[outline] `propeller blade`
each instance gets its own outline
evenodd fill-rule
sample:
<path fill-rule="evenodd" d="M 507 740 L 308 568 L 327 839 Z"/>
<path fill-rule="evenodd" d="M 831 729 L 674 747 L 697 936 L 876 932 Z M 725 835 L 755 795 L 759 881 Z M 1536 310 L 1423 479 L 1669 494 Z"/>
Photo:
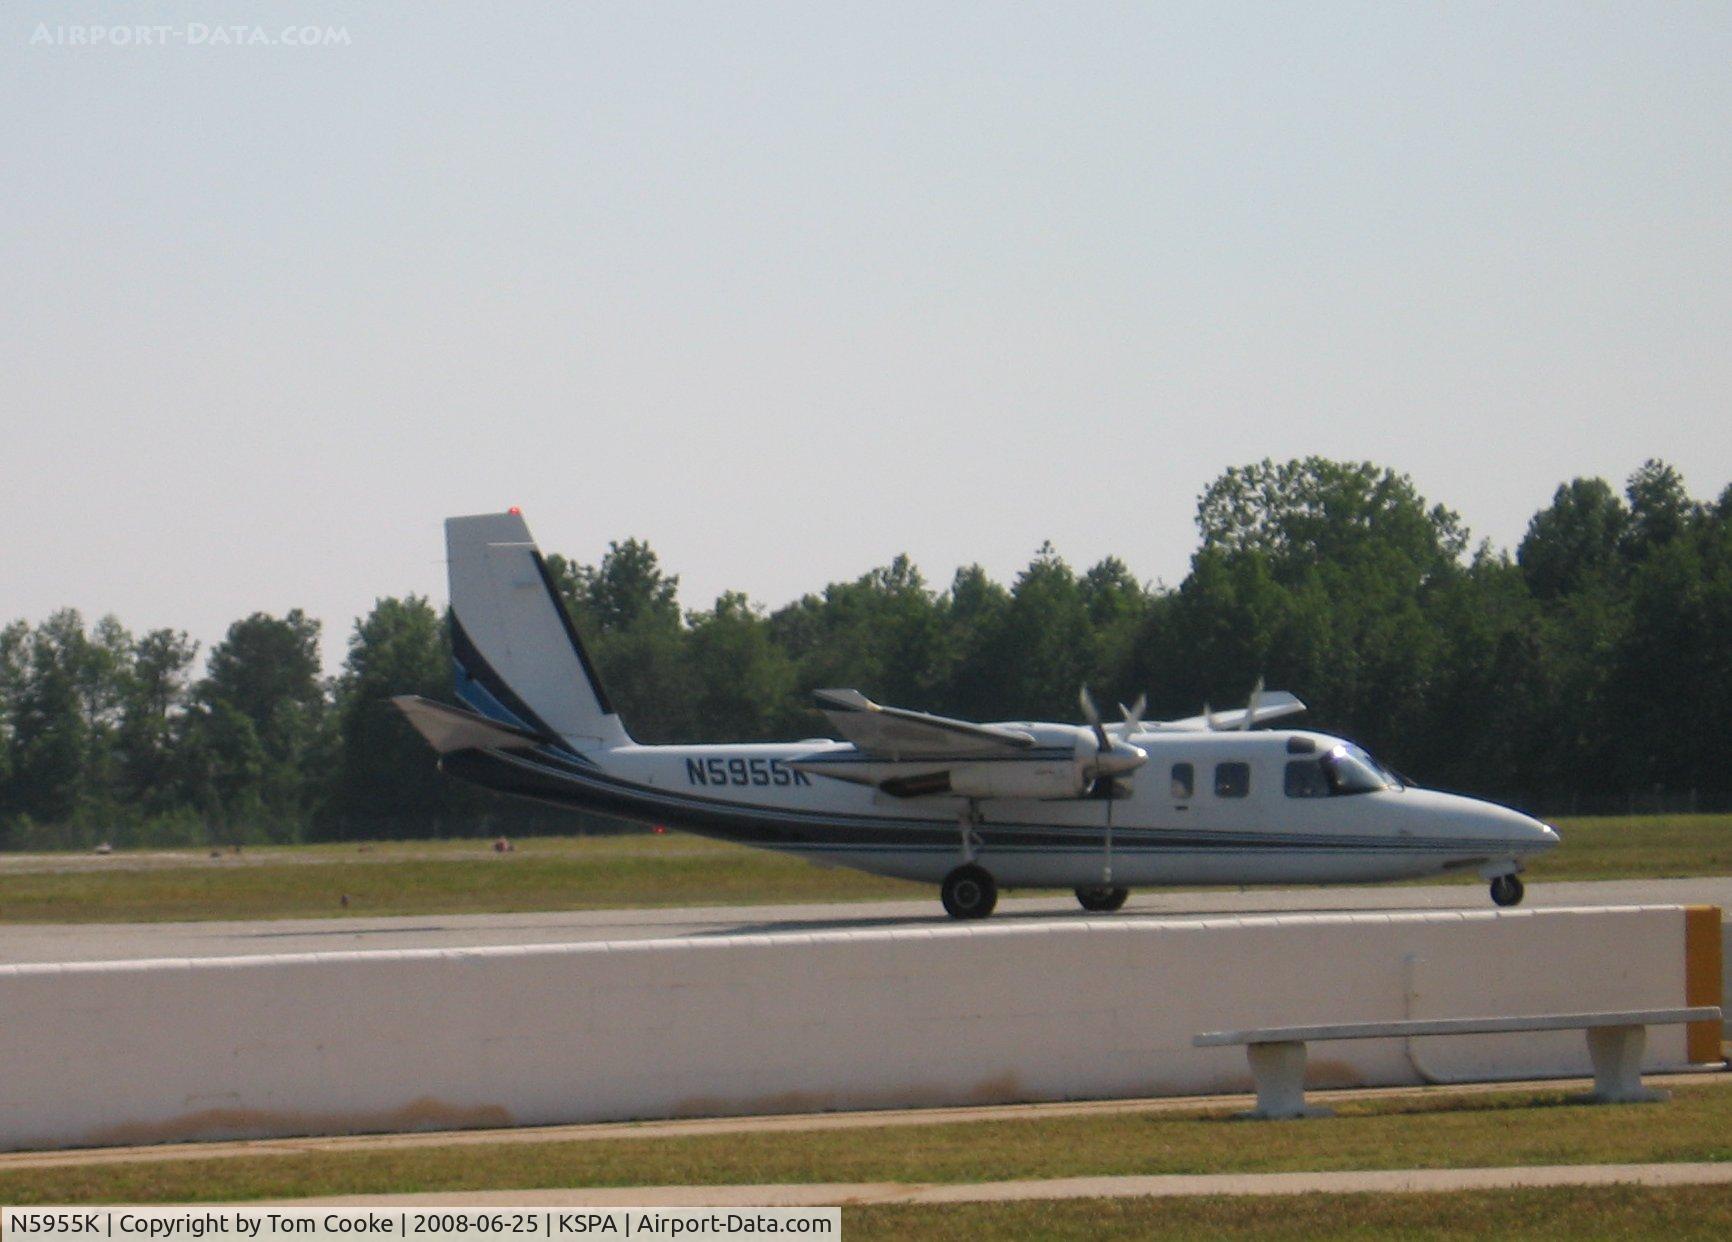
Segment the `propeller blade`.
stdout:
<path fill-rule="evenodd" d="M 1142 718 L 1147 706 L 1147 693 L 1140 693 L 1132 706 L 1126 709 L 1121 703 L 1120 707 L 1124 720 L 1124 736 L 1128 740 L 1130 736 L 1137 732 L 1141 726 Z"/>
<path fill-rule="evenodd" d="M 1112 882 L 1113 831 L 1115 792 L 1113 780 L 1109 777 L 1107 781 L 1107 798 L 1105 812 L 1105 844 L 1102 876 L 1104 885 L 1110 887 Z"/>
<path fill-rule="evenodd" d="M 1088 687 L 1084 684 L 1079 691 L 1079 701 L 1085 718 L 1095 735 L 1099 752 L 1104 753 L 1111 749 L 1111 743 L 1103 725 L 1100 716 Z"/>
<path fill-rule="evenodd" d="M 1203 708 L 1203 715 L 1210 731 L 1219 731 L 1221 727 L 1214 714 L 1210 705 L 1206 701 Z"/>
<path fill-rule="evenodd" d="M 1240 728 L 1244 731 L 1248 731 L 1253 727 L 1264 690 L 1264 678 L 1259 676 L 1251 692 Z"/>

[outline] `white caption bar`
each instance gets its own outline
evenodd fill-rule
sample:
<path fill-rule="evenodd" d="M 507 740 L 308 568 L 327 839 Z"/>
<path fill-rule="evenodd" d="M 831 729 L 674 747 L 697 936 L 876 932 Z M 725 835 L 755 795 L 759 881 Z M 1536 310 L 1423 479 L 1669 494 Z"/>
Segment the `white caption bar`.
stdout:
<path fill-rule="evenodd" d="M 782 1236 L 837 1238 L 841 1235 L 841 1208 L 688 1208 L 636 1207 L 551 1209 L 533 1208 L 307 1209 L 204 1206 L 184 1208 L 5 1208 L 0 1241 L 121 1239 L 125 1242 L 186 1242 L 207 1239 L 238 1239 L 244 1242 L 285 1242 L 289 1239 L 396 1239 L 400 1242 L 474 1242 L 478 1239 L 548 1242 L 574 1237 L 688 1239 Z"/>

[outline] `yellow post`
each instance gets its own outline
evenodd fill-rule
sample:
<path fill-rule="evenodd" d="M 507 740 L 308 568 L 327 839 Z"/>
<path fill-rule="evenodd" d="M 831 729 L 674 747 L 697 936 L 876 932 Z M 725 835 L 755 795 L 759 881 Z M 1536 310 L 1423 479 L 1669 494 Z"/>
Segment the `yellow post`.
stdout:
<path fill-rule="evenodd" d="M 1721 928 L 1722 911 L 1717 906 L 1692 906 L 1685 909 L 1685 1002 L 1687 1006 L 1722 1005 L 1723 951 Z M 1715 1021 L 1690 1023 L 1687 1028 L 1687 1057 L 1692 1064 L 1723 1061 L 1721 1046 L 1722 1023 Z"/>

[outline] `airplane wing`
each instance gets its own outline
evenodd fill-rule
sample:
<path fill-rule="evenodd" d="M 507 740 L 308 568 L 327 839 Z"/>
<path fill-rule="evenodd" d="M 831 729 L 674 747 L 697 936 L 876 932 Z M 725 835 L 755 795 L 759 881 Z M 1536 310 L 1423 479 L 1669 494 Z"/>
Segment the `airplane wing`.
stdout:
<path fill-rule="evenodd" d="M 416 695 L 393 696 L 392 702 L 440 755 L 462 750 L 528 750 L 558 740 L 460 708 L 447 705 Z"/>
<path fill-rule="evenodd" d="M 1252 710 L 1252 724 L 1258 724 L 1305 711 L 1307 706 L 1293 694 L 1282 691 L 1263 692 L 1255 709 L 1237 709 L 1196 716 L 1179 720 L 1149 723 L 1146 727 L 1152 731 L 1222 731 L 1237 730 L 1246 727 L 1247 710 Z"/>
<path fill-rule="evenodd" d="M 894 760 L 996 756 L 1014 754 L 1035 746 L 1035 738 L 1025 731 L 1001 726 L 980 724 L 879 705 L 852 689 L 821 689 L 814 692 L 824 712 L 844 738 L 866 755 Z"/>

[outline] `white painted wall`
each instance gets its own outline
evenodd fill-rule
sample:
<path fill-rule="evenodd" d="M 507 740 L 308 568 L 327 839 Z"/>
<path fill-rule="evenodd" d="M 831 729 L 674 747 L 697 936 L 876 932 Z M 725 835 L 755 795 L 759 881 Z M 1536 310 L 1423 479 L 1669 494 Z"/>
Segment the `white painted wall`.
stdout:
<path fill-rule="evenodd" d="M 1122 919 L 525 947 L 0 967 L 0 1146 L 14 1148 L 739 1113 L 1249 1090 L 1243 1050 L 1191 1048 L 1191 1035 L 1210 1029 L 1347 1020 L 1673 1006 L 1684 1004 L 1684 917 L 1677 907 L 1607 909 L 1266 916 L 1169 921 Z M 1435 1038 L 1421 1043 L 1422 1065 L 1438 1076 L 1567 1075 L 1589 1070 L 1582 1036 L 1562 1035 Z M 1419 1082 L 1404 1040 L 1329 1043 L 1313 1048 L 1313 1086 Z M 1650 1031 L 1650 1068 L 1683 1061 L 1683 1028 Z"/>

